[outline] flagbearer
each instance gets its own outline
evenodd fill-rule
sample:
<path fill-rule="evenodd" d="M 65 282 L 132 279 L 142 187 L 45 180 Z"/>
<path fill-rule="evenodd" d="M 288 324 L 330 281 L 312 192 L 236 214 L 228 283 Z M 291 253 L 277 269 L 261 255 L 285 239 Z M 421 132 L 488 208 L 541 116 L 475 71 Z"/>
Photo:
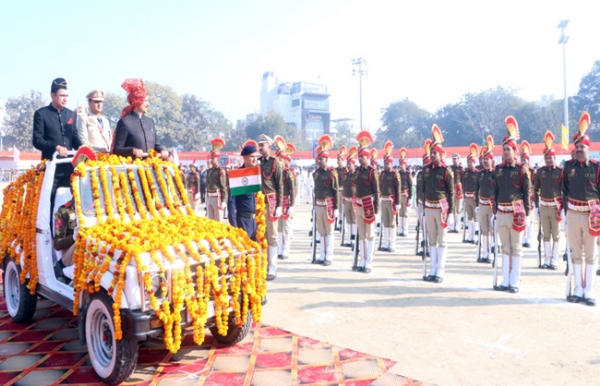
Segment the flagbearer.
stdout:
<path fill-rule="evenodd" d="M 481 234 L 481 255 L 477 262 L 486 263 L 491 263 L 490 255 L 493 242 L 494 238 L 493 231 L 493 226 L 495 186 L 494 179 L 495 174 L 493 163 L 494 159 L 493 150 L 494 145 L 492 136 L 488 135 L 486 142 L 486 146 L 482 148 L 481 155 L 482 165 L 483 169 L 478 173 L 476 187 L 476 202 L 478 206 L 478 211 L 479 226 Z"/>
<path fill-rule="evenodd" d="M 380 193 L 378 179 L 378 173 L 370 163 L 371 152 L 368 148 L 374 141 L 372 136 L 368 131 L 364 130 L 357 134 L 356 139 L 359 143 L 360 147 L 358 151 L 360 166 L 356 172 L 356 219 L 358 228 L 360 259 L 357 270 L 364 273 L 370 273 L 373 265 L 374 243 L 374 223 L 379 210 L 379 199 Z"/>
<path fill-rule="evenodd" d="M 400 205 L 399 214 L 399 223 L 398 232 L 399 236 L 404 237 L 408 236 L 408 211 L 407 207 L 412 198 L 412 179 L 410 173 L 407 169 L 406 155 L 408 151 L 403 146 L 400 150 L 400 158 L 399 162 L 400 170 L 399 172 L 401 184 L 401 196 L 399 201 Z"/>
<path fill-rule="evenodd" d="M 531 206 L 533 210 L 535 201 L 534 196 L 534 186 L 533 182 L 535 177 L 535 170 L 530 167 L 530 155 L 532 152 L 530 144 L 526 141 L 522 141 L 522 147 L 521 160 L 523 165 L 525 169 L 529 171 L 530 181 L 530 189 L 529 194 Z M 531 209 L 530 214 L 526 219 L 526 228 L 523 239 L 523 247 L 529 248 L 531 246 L 532 238 L 532 226 L 533 222 L 530 216 L 534 213 Z"/>
<path fill-rule="evenodd" d="M 417 209 L 417 220 L 419 227 L 423 227 L 422 221 L 424 208 L 423 207 L 424 200 L 423 185 L 423 172 L 424 168 L 428 166 L 431 162 L 430 157 L 430 149 L 432 141 L 429 138 L 425 140 L 424 147 L 425 152 L 422 158 L 422 170 L 419 170 L 416 175 L 416 187 Z M 418 245 L 419 249 L 418 255 L 422 256 L 424 252 L 424 248 Z M 426 239 L 421 242 L 424 247 Z"/>
<path fill-rule="evenodd" d="M 428 276 L 423 279 L 426 281 L 437 283 L 441 283 L 445 274 L 446 252 L 446 240 L 445 229 L 447 226 L 448 214 L 452 212 L 453 206 L 454 190 L 453 171 L 442 163 L 442 149 L 443 137 L 440 129 L 435 123 L 432 127 L 432 132 L 433 140 L 430 146 L 430 152 L 431 164 L 425 167 L 423 175 L 423 192 L 425 200 L 424 204 L 425 218 L 431 263 L 431 268 Z"/>
<path fill-rule="evenodd" d="M 346 145 L 341 145 L 337 158 L 338 168 L 337 166 L 336 171 L 338 178 L 339 185 L 338 196 L 338 203 L 342 203 L 344 186 L 343 187 L 343 182 L 345 178 L 348 171 L 346 164 Z M 337 218 L 335 224 L 335 230 L 341 230 L 341 226 L 345 226 L 343 225 L 341 215 L 340 218 Z"/>
<path fill-rule="evenodd" d="M 282 210 L 282 214 L 278 221 L 278 232 L 279 236 L 278 245 L 278 258 L 284 260 L 288 258 L 289 254 L 292 235 L 292 221 L 294 209 L 294 204 L 297 193 L 296 180 L 293 169 L 290 169 L 291 155 L 295 150 L 295 145 L 286 142 L 282 137 L 278 135 L 274 139 L 277 147 L 284 149 L 277 154 L 283 164 L 283 182 L 284 188 Z"/>
<path fill-rule="evenodd" d="M 464 170 L 462 166 L 459 164 L 460 156 L 458 153 L 453 153 L 452 158 L 452 164 L 450 167 L 453 173 L 454 179 L 454 192 L 455 194 L 453 200 L 452 209 L 449 216 L 448 221 L 449 227 L 450 225 L 449 233 L 458 233 L 458 224 L 460 220 L 461 212 L 461 201 L 463 197 L 462 175 Z"/>
<path fill-rule="evenodd" d="M 213 149 L 210 153 L 210 167 L 207 172 L 207 217 L 220 222 L 222 210 L 226 208 L 227 198 L 227 178 L 225 170 L 219 167 L 220 149 L 225 146 L 225 141 L 221 138 L 216 138 L 211 141 Z"/>
<path fill-rule="evenodd" d="M 252 240 L 257 241 L 256 206 L 256 193 L 261 190 L 260 175 L 260 169 L 257 162 L 258 154 L 258 146 L 256 142 L 252 140 L 248 140 L 242 146 L 241 156 L 243 157 L 243 165 L 238 169 L 231 170 L 229 174 L 230 193 L 229 204 L 230 212 L 234 219 L 235 226 L 245 230 L 248 235 Z"/>
<path fill-rule="evenodd" d="M 333 225 L 338 214 L 338 181 L 336 171 L 327 165 L 329 157 L 328 150 L 331 149 L 333 142 L 329 135 L 325 134 L 318 139 L 319 145 L 317 149 L 317 169 L 313 175 L 315 188 L 316 218 L 317 232 L 321 235 L 320 250 L 320 258 L 317 263 L 327 266 L 331 265 L 333 258 Z"/>
<path fill-rule="evenodd" d="M 530 184 L 529 172 L 525 167 L 516 161 L 517 141 L 520 137 L 516 119 L 509 115 L 505 121 L 508 133 L 503 140 L 503 163 L 495 167 L 494 182 L 496 213 L 496 228 L 502 247 L 502 262 L 503 282 L 493 289 L 500 291 L 519 292 L 522 257 L 522 242 L 523 232 L 526 227 L 526 218 L 529 214 L 530 208 L 529 196 Z"/>
<path fill-rule="evenodd" d="M 560 233 L 560 222 L 562 221 L 563 205 L 561 186 L 562 188 L 563 169 L 555 165 L 555 152 L 552 146 L 554 139 L 554 135 L 548 130 L 544 136 L 544 143 L 546 148 L 544 152 L 545 167 L 539 168 L 535 175 L 534 180 L 535 201 L 539 212 L 540 225 L 543 231 L 545 259 L 540 268 L 555 270 L 558 268 L 558 261 Z"/>
<path fill-rule="evenodd" d="M 379 180 L 379 185 L 381 196 L 381 217 L 384 240 L 383 245 L 379 250 L 391 252 L 395 252 L 396 234 L 396 229 L 395 219 L 400 207 L 400 175 L 392 168 L 393 162 L 392 152 L 393 144 L 389 139 L 384 145 L 384 170 L 381 174 Z"/>
<path fill-rule="evenodd" d="M 262 191 L 265 196 L 267 216 L 266 221 L 266 234 L 268 245 L 267 253 L 268 259 L 267 281 L 271 281 L 275 279 L 277 274 L 278 226 L 277 222 L 282 213 L 283 195 L 283 177 L 282 168 L 275 158 L 271 156 L 271 147 L 274 142 L 268 135 L 261 134 L 258 141 L 259 151 L 261 155 L 260 162 L 262 185 Z"/>
<path fill-rule="evenodd" d="M 343 180 L 341 180 L 341 186 L 343 186 L 343 204 L 344 218 L 346 223 L 347 229 L 348 241 L 342 240 L 343 246 L 352 246 L 352 241 L 355 240 L 356 230 L 356 218 L 353 203 L 355 198 L 356 192 L 355 184 L 356 182 L 355 165 L 357 153 L 357 146 L 353 146 L 348 150 L 347 171 Z"/>
<path fill-rule="evenodd" d="M 594 252 L 598 235 L 600 235 L 600 166 L 596 161 L 589 158 L 590 139 L 585 133 L 591 122 L 590 114 L 584 111 L 579 121 L 579 130 L 573 138 L 576 159 L 565 162 L 562 184 L 563 198 L 566 209 L 567 235 L 571 253 L 575 286 L 573 294 L 568 298 L 569 302 L 575 303 L 584 302 L 589 306 L 596 306 L 594 295 L 595 267 Z M 583 265 L 585 257 L 585 268 Z"/>
<path fill-rule="evenodd" d="M 464 202 L 468 223 L 468 233 L 465 242 L 470 243 L 475 243 L 474 235 L 477 222 L 477 214 L 476 209 L 477 205 L 476 196 L 476 188 L 478 172 L 475 167 L 475 163 L 478 156 L 479 149 L 476 144 L 472 143 L 469 148 L 469 154 L 467 157 L 467 168 L 462 175 L 462 186 L 464 190 Z"/>

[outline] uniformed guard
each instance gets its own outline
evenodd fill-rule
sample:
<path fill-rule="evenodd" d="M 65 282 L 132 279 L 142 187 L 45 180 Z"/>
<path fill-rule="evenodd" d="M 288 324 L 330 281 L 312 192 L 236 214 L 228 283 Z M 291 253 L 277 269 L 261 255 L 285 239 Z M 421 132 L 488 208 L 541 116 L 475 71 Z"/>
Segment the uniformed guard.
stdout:
<path fill-rule="evenodd" d="M 417 217 L 418 228 L 422 228 L 423 226 L 422 222 L 424 209 L 423 206 L 424 202 L 423 181 L 423 172 L 424 168 L 428 166 L 431 162 L 430 157 L 431 139 L 427 138 L 424 144 L 424 153 L 422 159 L 422 169 L 418 171 L 415 177 L 416 181 Z M 422 255 L 424 253 L 424 249 L 421 249 L 421 246 L 417 246 L 418 251 L 419 249 L 418 255 Z M 423 240 L 423 245 L 425 244 L 426 240 Z"/>
<path fill-rule="evenodd" d="M 400 205 L 399 214 L 399 220 L 398 235 L 405 238 L 408 234 L 408 206 L 412 198 L 412 179 L 410 173 L 407 169 L 407 164 L 406 160 L 407 150 L 403 146 L 400 150 L 400 158 L 399 162 L 400 170 L 399 172 L 401 184 L 401 196 L 399 201 Z"/>
<path fill-rule="evenodd" d="M 519 292 L 522 257 L 522 242 L 523 232 L 526 227 L 526 218 L 529 214 L 530 208 L 529 196 L 530 184 L 529 171 L 522 165 L 516 161 L 517 141 L 519 137 L 518 123 L 513 116 L 508 116 L 505 121 L 508 133 L 503 140 L 503 163 L 495 167 L 494 182 L 496 213 L 496 228 L 502 247 L 502 262 L 503 280 L 501 284 L 493 289 L 501 291 Z"/>
<path fill-rule="evenodd" d="M 538 209 L 538 217 L 543 231 L 545 259 L 540 268 L 555 270 L 558 268 L 558 261 L 560 233 L 560 224 L 562 220 L 563 206 L 561 186 L 562 188 L 563 169 L 555 165 L 555 151 L 552 146 L 555 136 L 548 130 L 544 136 L 544 142 L 545 146 L 544 155 L 545 166 L 540 168 L 536 173 L 534 179 L 534 189 L 536 206 Z"/>
<path fill-rule="evenodd" d="M 188 195 L 188 201 L 195 213 L 200 199 L 200 187 L 201 189 L 200 180 L 200 176 L 194 164 L 190 165 L 190 172 L 185 175 L 186 188 Z"/>
<path fill-rule="evenodd" d="M 476 187 L 478 172 L 475 167 L 475 163 L 478 156 L 479 150 L 476 144 L 472 143 L 469 148 L 469 154 L 467 157 L 467 169 L 464 170 L 462 174 L 462 185 L 464 192 L 464 199 L 465 211 L 467 216 L 468 226 L 468 233 L 465 242 L 470 243 L 475 243 L 474 235 L 477 222 L 477 214 L 476 209 L 477 205 L 476 198 Z"/>
<path fill-rule="evenodd" d="M 278 232 L 279 236 L 278 245 L 278 258 L 284 260 L 288 258 L 289 254 L 293 230 L 292 225 L 292 221 L 294 210 L 294 205 L 297 193 L 297 187 L 295 173 L 290 167 L 291 155 L 296 149 L 292 143 L 286 143 L 284 139 L 279 135 L 274 138 L 277 148 L 282 144 L 283 149 L 277 156 L 282 160 L 283 172 L 283 182 L 284 188 L 282 210 L 282 214 L 278 221 Z"/>
<path fill-rule="evenodd" d="M 338 178 L 339 187 L 338 194 L 338 202 L 342 207 L 343 193 L 343 181 L 348 171 L 346 164 L 346 155 L 347 149 L 345 145 L 342 145 L 337 156 L 337 165 L 339 165 L 335 168 Z M 335 224 L 335 231 L 341 231 L 341 226 L 345 226 L 342 223 L 342 215 L 340 212 L 340 218 L 337 218 Z"/>
<path fill-rule="evenodd" d="M 219 166 L 220 150 L 225 144 L 225 141 L 221 138 L 215 138 L 210 142 L 213 148 L 210 153 L 210 167 L 207 172 L 207 195 L 207 217 L 220 222 L 223 208 L 226 207 L 227 199 L 227 176 L 225 170 Z"/>
<path fill-rule="evenodd" d="M 235 226 L 244 230 L 252 240 L 257 241 L 256 206 L 256 193 L 249 193 L 245 194 L 237 195 L 229 197 L 229 206 L 230 212 L 235 221 Z M 239 168 L 250 168 L 258 166 L 257 160 L 259 155 L 258 150 L 258 144 L 253 140 L 247 140 L 242 146 L 241 155 L 243 159 L 243 165 Z"/>
<path fill-rule="evenodd" d="M 357 270 L 360 272 L 370 273 L 373 265 L 374 243 L 374 223 L 379 210 L 379 193 L 378 173 L 370 163 L 371 152 L 368 148 L 374 141 L 372 136 L 368 131 L 364 130 L 357 134 L 356 139 L 360 145 L 359 154 L 359 160 L 360 166 L 356 172 L 356 219 L 358 228 L 360 259 Z"/>
<path fill-rule="evenodd" d="M 532 151 L 530 144 L 526 141 L 522 141 L 521 148 L 522 146 L 521 159 L 522 165 L 529 171 L 530 183 L 530 189 L 529 193 L 531 209 L 530 214 L 526 219 L 526 228 L 523 239 L 523 247 L 527 248 L 531 247 L 532 235 L 533 232 L 532 227 L 533 222 L 531 217 L 534 213 L 535 202 L 534 197 L 534 186 L 533 182 L 535 177 L 535 171 L 530 165 L 530 155 Z"/>
<path fill-rule="evenodd" d="M 572 251 L 571 255 L 575 287 L 573 294 L 567 298 L 569 302 L 578 303 L 584 301 L 586 305 L 595 306 L 596 302 L 594 297 L 595 265 L 595 250 L 597 238 L 600 233 L 600 166 L 596 161 L 589 158 L 590 139 L 585 133 L 591 122 L 590 114 L 584 111 L 579 121 L 579 129 L 573 139 L 575 147 L 575 159 L 565 162 L 562 184 L 563 198 L 566 210 L 567 233 L 568 243 Z M 585 257 L 585 270 L 583 265 Z"/>
<path fill-rule="evenodd" d="M 259 149 L 261 156 L 260 161 L 262 185 L 262 190 L 265 197 L 267 214 L 266 219 L 266 234 L 268 245 L 267 252 L 268 260 L 267 281 L 275 280 L 277 274 L 278 226 L 277 222 L 282 213 L 283 193 L 283 172 L 282 168 L 275 158 L 271 156 L 271 147 L 274 143 L 272 139 L 265 134 L 261 134 L 258 141 Z"/>
<path fill-rule="evenodd" d="M 494 145 L 492 136 L 488 135 L 486 142 L 486 146 L 481 149 L 481 156 L 483 169 L 477 174 L 475 194 L 475 198 L 479 223 L 481 246 L 481 256 L 479 256 L 477 261 L 483 263 L 490 263 L 491 259 L 489 258 L 493 242 L 493 225 L 495 188 L 494 181 L 495 173 L 493 163 L 494 158 L 493 151 Z"/>
<path fill-rule="evenodd" d="M 396 226 L 395 219 L 400 207 L 400 190 L 401 184 L 400 179 L 400 175 L 392 168 L 393 162 L 392 152 L 393 148 L 393 144 L 389 139 L 384 145 L 384 169 L 379 178 L 379 186 L 381 197 L 381 217 L 383 236 L 384 241 L 382 246 L 379 250 L 391 252 L 395 252 L 396 234 Z"/>
<path fill-rule="evenodd" d="M 449 215 L 448 222 L 450 229 L 447 231 L 450 233 L 458 233 L 458 224 L 460 220 L 461 212 L 461 201 L 463 198 L 462 175 L 463 171 L 464 171 L 463 167 L 459 164 L 460 156 L 458 153 L 453 153 L 452 158 L 452 164 L 450 167 L 453 173 L 454 179 L 454 195 L 452 207 L 452 210 Z"/>
<path fill-rule="evenodd" d="M 356 233 L 356 218 L 355 214 L 354 203 L 356 196 L 356 189 L 355 185 L 356 181 L 356 169 L 355 164 L 358 151 L 357 146 L 353 146 L 348 150 L 347 167 L 347 172 L 342 180 L 338 178 L 341 186 L 343 186 L 343 208 L 344 214 L 343 216 L 345 220 L 347 228 L 348 242 L 346 240 L 342 240 L 342 246 L 352 246 Z"/>
<path fill-rule="evenodd" d="M 314 190 L 316 210 L 315 212 L 317 231 L 321 236 L 320 249 L 320 259 L 316 262 L 327 266 L 331 265 L 333 258 L 333 225 L 338 215 L 338 181 L 335 169 L 327 165 L 329 157 L 328 149 L 331 149 L 333 141 L 329 135 L 325 134 L 318 139 L 319 144 L 317 156 L 317 169 L 314 174 Z"/>
<path fill-rule="evenodd" d="M 441 283 L 445 274 L 446 252 L 446 243 L 445 230 L 447 226 L 448 216 L 452 211 L 454 192 L 453 170 L 442 163 L 442 149 L 443 137 L 440 129 L 435 123 L 432 127 L 432 132 L 433 140 L 430 146 L 430 152 L 431 164 L 425 167 L 423 175 L 423 192 L 425 200 L 424 204 L 425 218 L 431 263 L 431 268 L 428 276 L 424 278 L 425 281 Z"/>
<path fill-rule="evenodd" d="M 54 249 L 62 252 L 61 258 L 55 263 L 54 270 L 56 278 L 63 283 L 68 284 L 71 280 L 65 276 L 63 269 L 73 265 L 73 259 L 75 243 L 78 232 L 74 199 L 59 207 L 55 215 L 55 232 L 53 241 Z"/>

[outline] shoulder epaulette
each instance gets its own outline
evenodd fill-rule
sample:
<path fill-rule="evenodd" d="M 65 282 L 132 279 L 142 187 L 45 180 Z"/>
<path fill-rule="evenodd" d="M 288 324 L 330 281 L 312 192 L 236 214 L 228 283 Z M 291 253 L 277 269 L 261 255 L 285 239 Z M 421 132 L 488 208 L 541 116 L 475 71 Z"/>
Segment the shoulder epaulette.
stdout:
<path fill-rule="evenodd" d="M 69 201 L 63 205 L 65 208 L 69 208 L 72 204 L 72 201 Z"/>
<path fill-rule="evenodd" d="M 598 161 L 594 159 L 590 159 L 590 162 L 596 164 L 598 164 Z"/>

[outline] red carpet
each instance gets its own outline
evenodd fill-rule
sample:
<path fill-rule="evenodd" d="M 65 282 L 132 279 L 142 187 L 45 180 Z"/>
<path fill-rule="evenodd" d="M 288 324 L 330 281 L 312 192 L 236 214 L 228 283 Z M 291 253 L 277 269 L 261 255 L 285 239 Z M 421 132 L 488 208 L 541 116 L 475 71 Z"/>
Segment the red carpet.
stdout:
<path fill-rule="evenodd" d="M 161 341 L 143 342 L 140 347 L 137 368 L 126 384 L 135 385 L 226 385 L 230 386 L 243 385 L 342 385 L 353 386 L 377 384 L 381 385 L 418 384 L 410 379 L 387 373 L 388 369 L 394 365 L 394 361 L 376 357 L 293 334 L 275 327 L 257 325 L 244 341 L 234 347 L 220 347 L 207 332 L 207 339 L 202 346 L 195 345 L 190 337 L 183 343 L 180 351 L 174 355 L 168 352 Z M 89 362 L 86 346 L 79 343 L 76 320 L 71 313 L 48 301 L 38 301 L 37 311 L 32 322 L 25 325 L 13 323 L 7 313 L 4 298 L 0 296 L 0 385 L 39 385 L 62 384 L 97 385 L 101 384 Z"/>

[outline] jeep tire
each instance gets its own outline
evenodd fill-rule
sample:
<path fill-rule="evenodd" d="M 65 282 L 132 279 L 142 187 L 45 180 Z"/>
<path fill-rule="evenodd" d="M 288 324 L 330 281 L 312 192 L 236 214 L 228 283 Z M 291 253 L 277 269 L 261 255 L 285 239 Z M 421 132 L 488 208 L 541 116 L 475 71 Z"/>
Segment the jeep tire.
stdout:
<path fill-rule="evenodd" d="M 86 314 L 85 325 L 86 342 L 92 366 L 99 377 L 106 383 L 110 385 L 120 384 L 129 378 L 137 364 L 138 350 L 137 340 L 129 335 L 124 331 L 122 339 L 118 340 L 115 337 L 115 329 L 113 317 L 113 299 L 104 291 L 93 294 Z"/>
<path fill-rule="evenodd" d="M 21 323 L 26 323 L 31 320 L 36 310 L 37 300 L 37 295 L 31 295 L 27 284 L 21 284 L 20 279 L 21 267 L 16 265 L 13 259 L 8 258 L 4 272 L 3 280 L 4 286 L 4 295 L 8 312 L 14 322 Z"/>
<path fill-rule="evenodd" d="M 215 340 L 219 343 L 227 346 L 231 346 L 236 344 L 242 341 L 246 336 L 250 330 L 252 326 L 253 320 L 251 311 L 248 311 L 246 319 L 242 326 L 237 326 L 235 322 L 235 317 L 233 312 L 230 313 L 228 322 L 228 326 L 227 335 L 223 336 L 218 333 L 218 330 L 216 325 L 209 328 L 210 331 Z"/>

